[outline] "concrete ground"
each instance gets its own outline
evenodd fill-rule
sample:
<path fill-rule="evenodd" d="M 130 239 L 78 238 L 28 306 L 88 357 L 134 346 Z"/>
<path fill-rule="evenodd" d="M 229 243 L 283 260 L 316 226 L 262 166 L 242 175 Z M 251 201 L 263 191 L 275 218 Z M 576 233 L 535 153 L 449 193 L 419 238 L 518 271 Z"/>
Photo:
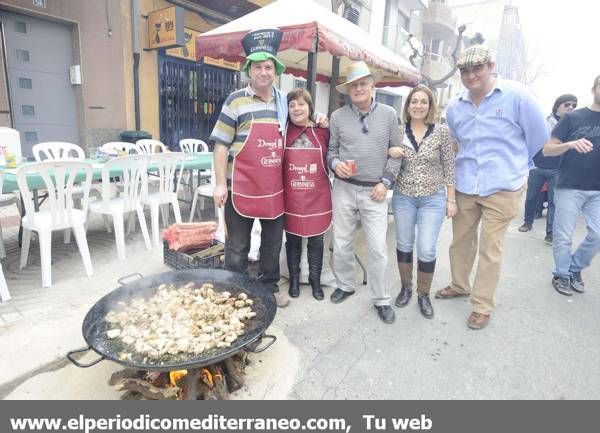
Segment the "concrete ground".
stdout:
<path fill-rule="evenodd" d="M 251 358 L 246 387 L 234 394 L 234 398 L 251 399 L 600 399 L 600 328 L 597 321 L 600 308 L 600 268 L 598 257 L 583 275 L 588 287 L 587 293 L 566 297 L 558 294 L 551 288 L 552 248 L 543 242 L 545 221 L 538 220 L 529 234 L 516 231 L 523 220 L 519 217 L 512 222 L 507 235 L 501 283 L 497 293 L 497 308 L 488 327 L 481 331 L 471 331 L 465 326 L 470 307 L 468 299 L 434 300 L 435 318 L 428 321 L 419 314 L 415 299 L 404 309 L 395 308 L 397 319 L 393 325 L 382 324 L 370 303 L 366 286 L 359 286 L 356 295 L 339 305 L 314 301 L 309 286 L 304 286 L 300 298 L 292 300 L 290 307 L 279 310 L 269 332 L 278 336 L 278 341 L 268 350 Z M 37 243 L 32 242 L 29 265 L 23 270 L 18 269 L 19 255 L 15 226 L 7 227 L 5 215 L 3 230 L 8 256 L 4 263 L 4 271 L 13 299 L 0 305 L 0 397 L 8 399 L 116 399 L 121 394 L 106 384 L 111 373 L 121 368 L 116 364 L 106 361 L 87 369 L 76 368 L 64 359 L 67 351 L 85 346 L 81 333 L 81 323 L 88 309 L 102 296 L 117 287 L 117 278 L 137 271 L 146 275 L 170 270 L 163 264 L 161 249 L 145 250 L 139 231 L 127 238 L 127 262 L 117 260 L 113 234 L 105 233 L 97 216 L 91 221 L 88 237 L 95 275 L 87 278 L 75 243 L 64 246 L 60 232 L 53 237 L 53 287 L 42 290 Z M 448 247 L 452 236 L 450 223 L 446 222 L 442 230 L 434 287 L 438 288 L 449 283 Z M 389 225 L 388 237 L 389 264 L 386 277 L 393 297 L 398 293 L 399 279 L 395 261 L 393 224 Z M 367 261 L 364 243 L 359 235 L 356 252 Z M 584 225 L 582 221 L 578 227 L 577 240 L 584 235 Z"/>

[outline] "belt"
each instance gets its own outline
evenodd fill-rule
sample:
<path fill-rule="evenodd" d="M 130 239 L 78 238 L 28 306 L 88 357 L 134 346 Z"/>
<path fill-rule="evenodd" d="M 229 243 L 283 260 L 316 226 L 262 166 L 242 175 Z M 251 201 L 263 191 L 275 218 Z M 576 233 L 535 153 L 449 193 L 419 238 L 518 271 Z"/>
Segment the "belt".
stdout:
<path fill-rule="evenodd" d="M 379 183 L 381 182 L 378 182 L 362 181 L 350 178 L 342 178 L 336 175 L 335 174 L 335 178 L 348 183 L 359 186 L 372 187 L 373 187 Z"/>

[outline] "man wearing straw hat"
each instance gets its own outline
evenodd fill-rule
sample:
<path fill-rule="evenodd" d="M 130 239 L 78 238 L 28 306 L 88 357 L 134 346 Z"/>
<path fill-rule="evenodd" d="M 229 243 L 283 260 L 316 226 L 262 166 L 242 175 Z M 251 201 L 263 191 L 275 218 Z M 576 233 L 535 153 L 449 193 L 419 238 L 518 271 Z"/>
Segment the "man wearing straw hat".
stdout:
<path fill-rule="evenodd" d="M 263 29 L 247 33 L 242 41 L 247 60 L 243 68 L 250 78 L 250 84 L 244 89 L 233 92 L 226 100 L 210 138 L 215 142 L 214 159 L 216 183 L 213 195 L 216 205 L 225 207 L 225 218 L 228 234 L 225 246 L 225 268 L 235 272 L 246 273 L 248 264 L 247 259 L 250 246 L 250 236 L 254 219 L 259 217 L 262 229 L 260 249 L 259 270 L 261 281 L 275 293 L 279 293 L 278 282 L 280 278 L 279 257 L 282 243 L 283 223 L 283 179 L 282 175 L 283 135 L 288 115 L 286 96 L 273 86 L 275 78 L 282 73 L 285 67 L 276 56 L 281 41 L 282 33 L 279 29 Z M 286 306 L 289 300 L 278 299 L 279 307 Z"/>
<path fill-rule="evenodd" d="M 333 258 L 337 287 L 331 296 L 331 303 L 341 303 L 354 293 L 356 288 L 354 269 L 354 239 L 361 223 L 364 231 L 368 250 L 368 281 L 371 297 L 380 319 L 385 323 L 394 323 L 395 315 L 390 305 L 390 298 L 385 282 L 387 259 L 386 237 L 388 222 L 387 192 L 393 185 L 401 165 L 401 159 L 388 158 L 388 149 L 392 146 L 399 146 L 400 140 L 397 113 L 392 107 L 377 103 L 374 98 L 376 79 L 365 62 L 359 61 L 350 65 L 346 72 L 346 81 L 336 87 L 339 92 L 350 96 L 351 103 L 337 110 L 332 114 L 330 124 L 330 139 L 327 160 L 330 167 L 335 173 L 333 188 Z"/>

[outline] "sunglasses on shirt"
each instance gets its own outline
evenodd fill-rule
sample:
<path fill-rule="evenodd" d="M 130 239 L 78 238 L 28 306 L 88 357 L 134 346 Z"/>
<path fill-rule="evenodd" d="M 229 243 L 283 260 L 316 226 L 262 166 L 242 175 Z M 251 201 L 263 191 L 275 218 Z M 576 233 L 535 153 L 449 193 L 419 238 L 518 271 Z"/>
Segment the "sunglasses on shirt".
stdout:
<path fill-rule="evenodd" d="M 575 109 L 577 107 L 577 103 L 575 102 L 567 102 L 563 103 L 564 107 L 567 108 L 571 108 L 571 107 Z"/>

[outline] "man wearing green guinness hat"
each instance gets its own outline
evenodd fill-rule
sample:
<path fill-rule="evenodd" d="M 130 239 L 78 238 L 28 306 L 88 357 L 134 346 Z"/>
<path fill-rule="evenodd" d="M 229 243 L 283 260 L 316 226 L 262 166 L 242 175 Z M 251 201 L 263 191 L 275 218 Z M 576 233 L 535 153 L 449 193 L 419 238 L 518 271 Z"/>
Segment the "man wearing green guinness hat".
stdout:
<path fill-rule="evenodd" d="M 213 195 L 216 206 L 224 206 L 228 236 L 225 247 L 225 268 L 235 272 L 246 273 L 251 231 L 254 219 L 259 218 L 262 226 L 259 265 L 260 278 L 263 283 L 277 293 L 280 275 L 279 258 L 282 242 L 284 205 L 282 161 L 283 157 L 283 139 L 288 113 L 286 96 L 273 86 L 275 78 L 286 68 L 276 56 L 283 33 L 278 29 L 262 29 L 247 33 L 242 40 L 247 61 L 242 69 L 251 78 L 248 86 L 229 95 L 224 103 L 218 120 L 209 138 L 215 142 L 214 155 L 214 166 L 216 183 Z M 286 306 L 288 301 L 278 300 L 279 306 Z"/>

